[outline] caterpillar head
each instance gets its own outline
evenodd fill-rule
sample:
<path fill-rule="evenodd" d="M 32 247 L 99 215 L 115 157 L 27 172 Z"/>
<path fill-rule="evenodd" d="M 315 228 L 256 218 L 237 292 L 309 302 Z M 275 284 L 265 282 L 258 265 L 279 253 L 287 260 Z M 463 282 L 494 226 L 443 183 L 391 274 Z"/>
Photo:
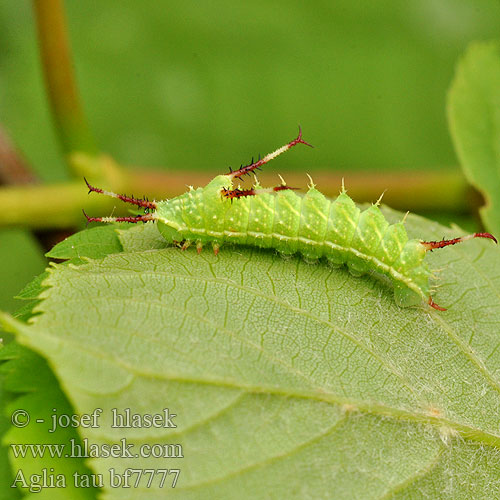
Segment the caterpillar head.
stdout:
<path fill-rule="evenodd" d="M 169 200 L 158 202 L 155 217 L 158 223 L 158 228 L 163 237 L 168 241 L 183 241 L 184 238 L 182 234 L 183 230 L 185 231 L 187 226 L 193 229 L 201 229 L 206 227 L 207 220 L 220 215 L 223 221 L 222 215 L 230 201 L 222 196 L 223 190 L 232 190 L 233 184 L 230 176 L 226 175 L 218 175 L 204 187 L 195 189 L 191 188 L 188 192 Z"/>

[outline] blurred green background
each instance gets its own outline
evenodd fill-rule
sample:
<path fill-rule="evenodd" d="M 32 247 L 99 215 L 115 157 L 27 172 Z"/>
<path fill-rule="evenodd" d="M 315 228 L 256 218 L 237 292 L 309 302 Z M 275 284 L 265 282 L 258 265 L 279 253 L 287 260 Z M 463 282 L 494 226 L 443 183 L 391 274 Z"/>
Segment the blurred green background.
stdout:
<path fill-rule="evenodd" d="M 497 38 L 500 25 L 500 2 L 493 0 L 381 0 L 377 2 L 344 0 L 294 0 L 235 2 L 222 0 L 204 1 L 67 0 L 66 5 L 77 77 L 87 115 L 100 147 L 124 164 L 180 170 L 215 169 L 225 172 L 228 165 L 238 166 L 258 153 L 267 153 L 293 137 L 300 122 L 306 139 L 315 145 L 314 155 L 306 148 L 298 149 L 281 161 L 281 174 L 288 169 L 307 170 L 328 169 L 344 174 L 351 171 L 446 171 L 459 168 L 446 127 L 445 100 L 456 62 L 470 40 Z M 45 95 L 30 1 L 6 0 L 0 3 L 0 121 L 37 174 L 46 182 L 69 178 L 56 139 Z M 0 235 L 1 309 L 13 310 L 12 295 L 44 268 L 45 262 L 37 240 L 23 230 L 1 230 Z"/>

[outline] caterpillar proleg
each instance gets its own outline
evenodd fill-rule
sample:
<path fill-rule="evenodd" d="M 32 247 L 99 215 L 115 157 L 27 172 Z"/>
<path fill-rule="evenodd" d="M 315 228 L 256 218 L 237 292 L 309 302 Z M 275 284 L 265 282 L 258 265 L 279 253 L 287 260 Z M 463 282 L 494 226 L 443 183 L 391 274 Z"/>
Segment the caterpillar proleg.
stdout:
<path fill-rule="evenodd" d="M 311 145 L 303 141 L 300 129 L 297 138 L 259 160 L 223 175 L 218 175 L 204 187 L 193 189 L 169 200 L 155 201 L 140 200 L 93 187 L 86 181 L 90 192 L 101 193 L 144 208 L 147 214 L 128 217 L 89 217 L 84 213 L 88 221 L 109 222 L 119 221 L 136 222 L 156 221 L 161 234 L 167 241 L 176 243 L 184 249 L 195 243 L 198 253 L 209 242 L 216 253 L 224 243 L 275 249 L 285 257 L 299 252 L 307 260 L 325 258 L 334 266 L 346 265 L 352 274 L 358 276 L 374 271 L 388 278 L 393 284 L 395 301 L 401 308 L 425 302 L 438 311 L 446 310 L 434 303 L 430 293 L 431 272 L 425 260 L 426 252 L 475 238 L 488 238 L 498 242 L 490 233 L 478 233 L 443 241 L 423 241 L 419 239 L 409 239 L 403 221 L 393 224 L 388 223 L 379 208 L 379 201 L 362 212 L 347 194 L 343 185 L 339 196 L 333 200 L 327 199 L 311 181 L 308 191 L 302 196 L 283 182 L 278 187 L 262 188 L 257 180 L 251 189 L 243 189 L 233 184 L 234 180 L 252 172 L 297 144 Z"/>

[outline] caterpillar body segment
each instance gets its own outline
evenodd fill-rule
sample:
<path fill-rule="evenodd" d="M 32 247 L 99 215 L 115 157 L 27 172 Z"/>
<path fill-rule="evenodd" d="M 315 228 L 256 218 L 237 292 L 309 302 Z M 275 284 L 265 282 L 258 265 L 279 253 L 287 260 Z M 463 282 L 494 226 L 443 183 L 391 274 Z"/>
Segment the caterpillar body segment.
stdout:
<path fill-rule="evenodd" d="M 220 193 L 232 190 L 232 182 L 228 175 L 216 176 L 206 187 L 190 191 L 172 200 L 157 203 L 156 219 L 159 231 L 168 240 L 196 242 L 198 249 L 210 242 L 219 246 L 229 243 L 275 249 L 287 256 L 299 252 L 309 261 L 325 258 L 336 266 L 346 265 L 352 274 L 358 276 L 374 271 L 386 276 L 394 284 L 395 300 L 401 306 L 415 305 L 430 298 L 429 278 L 431 273 L 424 262 L 426 251 L 420 240 L 409 240 L 402 222 L 390 226 L 376 204 L 362 212 L 344 190 L 334 201 L 329 200 L 313 186 L 303 195 L 299 195 L 292 190 L 288 190 L 243 197 L 234 202 Z"/>
<path fill-rule="evenodd" d="M 86 182 L 90 192 L 97 192 L 145 208 L 146 214 L 133 217 L 89 217 L 84 213 L 88 221 L 107 222 L 121 221 L 138 222 L 155 221 L 163 237 L 184 249 L 195 243 L 198 254 L 209 242 L 217 255 L 221 245 L 228 243 L 275 249 L 285 257 L 299 252 L 309 262 L 325 257 L 333 266 L 346 266 L 354 276 L 375 272 L 388 278 L 393 284 L 395 301 L 399 306 L 404 307 L 425 303 L 439 311 L 445 310 L 434 302 L 430 294 L 431 271 L 424 260 L 427 252 L 478 237 L 496 240 L 490 233 L 478 233 L 450 240 L 432 241 L 409 239 L 403 221 L 390 225 L 379 209 L 379 201 L 362 212 L 347 194 L 344 188 L 335 200 L 329 200 L 311 183 L 305 195 L 298 194 L 283 182 L 275 188 L 263 188 L 257 183 L 250 189 L 235 187 L 232 182 L 251 172 L 297 144 L 311 145 L 302 140 L 300 129 L 297 138 L 261 159 L 225 175 L 218 175 L 206 186 L 193 189 L 170 200 L 156 201 L 141 200 L 96 188 Z"/>

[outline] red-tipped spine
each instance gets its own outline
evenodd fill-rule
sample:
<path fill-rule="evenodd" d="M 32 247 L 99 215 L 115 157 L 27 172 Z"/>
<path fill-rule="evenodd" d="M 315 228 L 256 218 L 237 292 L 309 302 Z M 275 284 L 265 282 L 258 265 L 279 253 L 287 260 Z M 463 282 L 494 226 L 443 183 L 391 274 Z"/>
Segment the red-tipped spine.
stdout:
<path fill-rule="evenodd" d="M 439 311 L 446 311 L 447 309 L 440 306 L 436 304 L 433 300 L 431 296 L 429 296 L 428 302 L 429 306 Z"/>
<path fill-rule="evenodd" d="M 486 238 L 492 239 L 497 245 L 498 243 L 498 242 L 496 238 L 491 234 L 486 232 L 481 232 L 483 233 L 474 233 L 474 237 L 477 238 L 477 237 Z"/>
<path fill-rule="evenodd" d="M 156 210 L 157 206 L 155 202 L 152 202 L 145 199 L 138 199 L 124 195 L 118 194 L 95 187 L 90 184 L 84 176 L 85 182 L 89 190 L 89 195 L 92 191 L 100 194 L 104 194 L 111 197 L 119 199 L 124 202 L 148 209 Z"/>
<path fill-rule="evenodd" d="M 300 188 L 292 187 L 285 185 L 282 185 L 271 188 L 275 192 L 276 192 L 284 190 L 300 190 Z"/>
<path fill-rule="evenodd" d="M 269 193 L 276 192 L 284 190 L 299 190 L 300 188 L 291 187 L 284 185 L 274 187 L 270 188 L 260 188 L 242 189 L 238 188 L 234 189 L 229 189 L 223 188 L 221 192 L 222 196 L 231 200 L 239 198 L 251 196 L 255 196 L 264 193 Z"/>
<path fill-rule="evenodd" d="M 228 189 L 224 188 L 221 192 L 222 196 L 225 198 L 231 199 L 231 200 L 239 198 L 251 196 L 255 196 L 257 194 L 255 190 L 253 188 L 251 189 Z"/>
<path fill-rule="evenodd" d="M 92 217 L 88 216 L 82 208 L 82 211 L 88 222 L 107 222 L 105 223 L 114 222 L 127 222 L 131 223 L 146 222 L 154 219 L 153 215 L 149 214 L 141 215 L 137 216 L 113 217 Z"/>
<path fill-rule="evenodd" d="M 255 170 L 291 148 L 296 145 L 300 143 L 308 146 L 313 148 L 313 146 L 302 139 L 302 133 L 299 125 L 299 133 L 297 138 L 273 152 L 268 154 L 262 158 L 257 161 L 245 166 L 240 167 L 240 169 L 233 171 L 231 170 L 227 175 L 232 178 L 239 178 Z"/>
<path fill-rule="evenodd" d="M 483 232 L 481 233 L 476 233 L 469 235 L 461 237 L 451 239 L 447 240 L 435 241 L 425 241 L 421 242 L 424 247 L 428 250 L 432 250 L 446 247 L 446 246 L 453 245 L 475 238 L 487 238 L 492 240 L 496 243 L 498 243 L 497 239 L 489 233 Z"/>

